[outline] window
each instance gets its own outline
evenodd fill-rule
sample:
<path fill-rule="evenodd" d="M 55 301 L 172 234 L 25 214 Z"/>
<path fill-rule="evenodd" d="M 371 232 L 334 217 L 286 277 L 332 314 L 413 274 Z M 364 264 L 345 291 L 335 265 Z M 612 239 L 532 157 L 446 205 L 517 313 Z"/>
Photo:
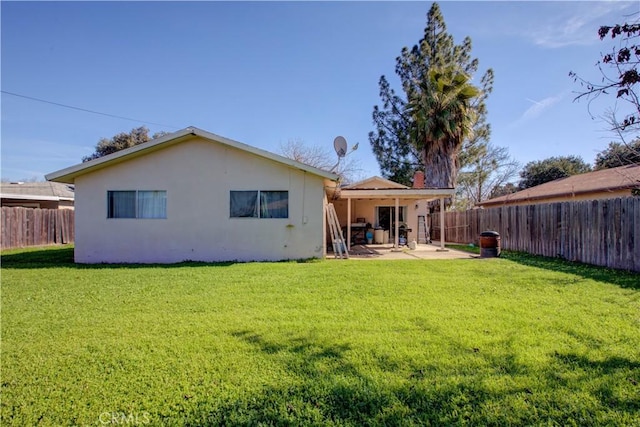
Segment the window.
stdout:
<path fill-rule="evenodd" d="M 166 219 L 166 191 L 137 191 L 137 218 L 160 219 Z"/>
<path fill-rule="evenodd" d="M 166 191 L 108 191 L 107 197 L 108 199 L 108 218 L 128 218 L 151 219 L 166 219 Z"/>
<path fill-rule="evenodd" d="M 230 191 L 230 218 L 288 218 L 288 191 Z"/>
<path fill-rule="evenodd" d="M 108 218 L 136 218 L 136 191 L 108 191 Z"/>

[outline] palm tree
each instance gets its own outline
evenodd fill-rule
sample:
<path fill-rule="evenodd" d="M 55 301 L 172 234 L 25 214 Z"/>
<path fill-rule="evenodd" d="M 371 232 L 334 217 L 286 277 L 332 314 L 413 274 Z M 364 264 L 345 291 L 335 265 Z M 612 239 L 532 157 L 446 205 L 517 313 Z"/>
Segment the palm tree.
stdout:
<path fill-rule="evenodd" d="M 480 90 L 471 84 L 469 75 L 452 66 L 443 68 L 436 68 L 429 71 L 427 78 L 417 82 L 413 88 L 409 88 L 407 110 L 412 117 L 411 136 L 414 145 L 420 151 L 425 169 L 426 188 L 454 188 L 457 176 L 457 157 L 465 139 L 472 135 L 475 121 L 475 112 L 471 105 L 472 100 L 480 94 Z"/>

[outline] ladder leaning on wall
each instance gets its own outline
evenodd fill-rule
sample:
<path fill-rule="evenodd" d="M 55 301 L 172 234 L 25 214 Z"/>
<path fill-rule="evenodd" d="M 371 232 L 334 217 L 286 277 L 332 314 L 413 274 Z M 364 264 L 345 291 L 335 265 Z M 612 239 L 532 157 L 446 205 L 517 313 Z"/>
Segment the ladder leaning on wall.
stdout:
<path fill-rule="evenodd" d="M 429 230 L 426 224 L 425 216 L 423 215 L 419 215 L 418 218 L 418 242 L 416 243 L 423 244 L 431 243 L 430 235 Z"/>
<path fill-rule="evenodd" d="M 326 203 L 326 215 L 329 227 L 334 254 L 336 258 L 346 259 L 350 258 L 347 250 L 346 245 L 334 206 L 332 203 Z"/>

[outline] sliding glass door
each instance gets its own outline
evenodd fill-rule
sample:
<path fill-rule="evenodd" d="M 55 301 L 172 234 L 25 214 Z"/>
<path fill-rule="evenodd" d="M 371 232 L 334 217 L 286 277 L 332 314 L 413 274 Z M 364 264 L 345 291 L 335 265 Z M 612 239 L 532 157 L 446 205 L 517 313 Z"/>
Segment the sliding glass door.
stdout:
<path fill-rule="evenodd" d="M 376 206 L 376 226 L 388 231 L 390 238 L 395 238 L 395 206 Z M 406 218 L 407 206 L 400 206 L 399 215 L 399 220 L 401 226 L 406 222 Z"/>

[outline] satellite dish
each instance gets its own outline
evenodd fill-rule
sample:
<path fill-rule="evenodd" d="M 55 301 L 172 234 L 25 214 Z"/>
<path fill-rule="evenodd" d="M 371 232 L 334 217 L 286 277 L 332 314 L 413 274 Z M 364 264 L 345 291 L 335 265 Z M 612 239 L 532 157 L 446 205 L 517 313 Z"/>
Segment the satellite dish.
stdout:
<path fill-rule="evenodd" d="M 341 136 L 339 136 L 334 139 L 334 148 L 339 158 L 341 158 L 345 156 L 347 151 L 347 142 L 345 138 Z"/>

